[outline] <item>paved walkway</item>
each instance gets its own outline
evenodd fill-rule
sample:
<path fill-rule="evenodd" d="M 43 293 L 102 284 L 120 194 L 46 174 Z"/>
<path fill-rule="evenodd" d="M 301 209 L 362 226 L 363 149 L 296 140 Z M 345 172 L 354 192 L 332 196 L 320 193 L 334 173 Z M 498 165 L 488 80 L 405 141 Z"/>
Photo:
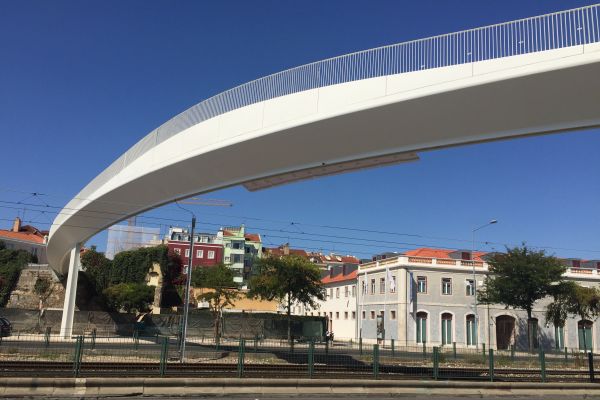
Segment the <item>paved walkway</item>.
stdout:
<path fill-rule="evenodd" d="M 75 397 L 154 396 L 215 396 L 250 395 L 255 399 L 264 396 L 328 396 L 339 395 L 366 396 L 370 399 L 381 396 L 443 396 L 447 397 L 482 396 L 488 397 L 509 396 L 544 396 L 582 398 L 593 396 L 600 396 L 600 384 L 582 383 L 531 383 L 432 381 L 326 379 L 243 379 L 217 378 L 111 378 L 0 378 L 0 397 L 24 396 L 31 397 Z"/>

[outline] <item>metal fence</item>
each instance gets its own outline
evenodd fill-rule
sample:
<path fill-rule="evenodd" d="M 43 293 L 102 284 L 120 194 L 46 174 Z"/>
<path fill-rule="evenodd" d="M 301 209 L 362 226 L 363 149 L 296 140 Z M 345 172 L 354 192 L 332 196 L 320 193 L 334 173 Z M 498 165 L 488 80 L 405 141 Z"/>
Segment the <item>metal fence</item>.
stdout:
<path fill-rule="evenodd" d="M 188 340 L 185 360 L 181 360 L 178 352 L 180 347 L 177 338 L 162 336 L 141 336 L 136 332 L 130 337 L 100 337 L 93 332 L 87 336 L 79 336 L 68 340 L 52 335 L 27 335 L 4 337 L 0 342 L 0 371 L 5 376 L 183 376 L 278 377 L 409 379 L 454 379 L 500 381 L 595 381 L 594 353 L 566 349 L 549 352 L 538 350 L 534 352 L 517 351 L 513 348 L 506 350 L 457 348 L 456 344 L 440 347 L 426 346 L 399 346 L 392 340 L 368 345 L 361 340 L 347 341 L 295 340 L 231 339 L 217 341 L 206 337 L 193 337 Z"/>
<path fill-rule="evenodd" d="M 98 188 L 147 151 L 171 137 L 188 128 L 201 122 L 236 109 L 275 98 L 312 89 L 348 82 L 383 76 L 469 63 L 592 43 L 600 41 L 599 4 L 443 35 L 361 51 L 324 60 L 285 70 L 241 85 L 216 95 L 194 106 L 171 119 L 144 137 L 100 174 L 77 195 L 76 199 L 86 199 Z"/>

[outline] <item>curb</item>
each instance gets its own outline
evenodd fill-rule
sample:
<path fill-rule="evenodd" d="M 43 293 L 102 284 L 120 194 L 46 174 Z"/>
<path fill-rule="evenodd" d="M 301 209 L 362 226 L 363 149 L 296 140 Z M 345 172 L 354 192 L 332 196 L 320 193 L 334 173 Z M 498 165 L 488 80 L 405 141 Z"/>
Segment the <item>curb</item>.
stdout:
<path fill-rule="evenodd" d="M 84 397 L 175 395 L 193 395 L 216 396 L 236 394 L 285 394 L 293 396 L 304 396 L 310 394 L 336 394 L 445 395 L 498 395 L 502 396 L 515 395 L 533 395 L 538 396 L 547 394 L 577 396 L 600 395 L 600 385 L 589 383 L 543 383 L 521 382 L 478 382 L 444 381 L 387 380 L 315 379 L 278 379 L 248 378 L 240 379 L 218 378 L 116 378 L 93 377 L 95 378 L 0 378 L 0 396 L 26 397 L 39 396 Z"/>

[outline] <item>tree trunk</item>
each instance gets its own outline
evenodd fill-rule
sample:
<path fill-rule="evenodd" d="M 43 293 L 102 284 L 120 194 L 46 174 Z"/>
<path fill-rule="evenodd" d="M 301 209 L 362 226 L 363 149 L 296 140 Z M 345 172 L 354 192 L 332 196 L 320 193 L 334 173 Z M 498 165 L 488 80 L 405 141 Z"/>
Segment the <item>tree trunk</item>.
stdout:
<path fill-rule="evenodd" d="M 288 293 L 287 312 L 287 335 L 288 343 L 291 343 L 291 297 Z"/>
<path fill-rule="evenodd" d="M 220 314 L 218 309 L 216 309 L 214 317 L 214 324 L 215 324 L 214 328 L 215 344 L 218 344 L 219 342 L 219 338 L 220 334 L 219 330 L 220 320 Z"/>
<path fill-rule="evenodd" d="M 533 348 L 532 331 L 531 327 L 532 317 L 532 313 L 531 308 L 527 309 L 527 332 L 528 348 L 529 352 L 532 352 Z"/>

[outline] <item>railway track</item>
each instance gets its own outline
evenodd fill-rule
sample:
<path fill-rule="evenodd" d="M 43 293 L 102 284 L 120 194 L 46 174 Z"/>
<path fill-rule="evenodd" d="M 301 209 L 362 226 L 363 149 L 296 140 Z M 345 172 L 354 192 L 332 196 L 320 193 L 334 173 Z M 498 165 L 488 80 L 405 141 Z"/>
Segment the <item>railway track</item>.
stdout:
<path fill-rule="evenodd" d="M 160 375 L 160 367 L 157 363 L 86 362 L 80 365 L 79 376 L 83 377 L 100 376 L 134 376 L 155 377 Z M 61 362 L 1 361 L 0 366 L 0 375 L 7 376 L 69 377 L 74 375 L 73 362 Z M 233 363 L 168 363 L 165 370 L 165 376 L 238 376 L 238 365 Z M 308 377 L 307 364 L 245 364 L 243 371 L 244 377 Z M 326 365 L 314 364 L 313 378 L 338 376 L 362 378 L 373 378 L 373 370 L 364 366 L 331 364 Z M 433 367 L 421 367 L 393 365 L 380 365 L 378 377 L 384 379 L 398 379 L 433 378 L 434 372 Z M 449 368 L 439 367 L 437 375 L 439 379 L 490 380 L 488 368 Z M 494 370 L 494 381 L 541 381 L 540 371 L 531 369 L 500 368 Z M 546 379 L 557 381 L 589 381 L 589 374 L 588 370 L 558 369 L 546 370 Z"/>

